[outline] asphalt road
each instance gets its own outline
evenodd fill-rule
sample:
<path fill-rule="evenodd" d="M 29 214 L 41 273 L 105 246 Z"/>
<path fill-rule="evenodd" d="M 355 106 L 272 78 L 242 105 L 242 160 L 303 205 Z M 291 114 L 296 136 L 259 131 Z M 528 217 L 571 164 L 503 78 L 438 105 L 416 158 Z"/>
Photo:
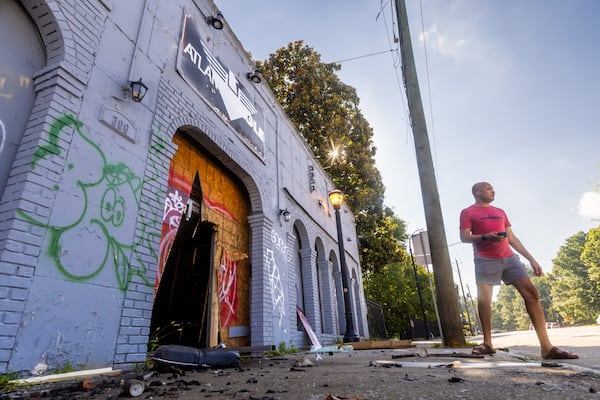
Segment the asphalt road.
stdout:
<path fill-rule="evenodd" d="M 408 349 L 365 350 L 342 353 L 323 354 L 321 360 L 309 353 L 287 355 L 282 357 L 244 359 L 240 368 L 220 370 L 186 371 L 173 370 L 150 377 L 144 381 L 144 391 L 136 398 L 145 399 L 177 398 L 188 399 L 305 400 L 367 399 L 372 400 L 423 399 L 545 399 L 600 399 L 600 326 L 553 329 L 550 334 L 554 344 L 579 353 L 581 359 L 556 362 L 542 362 L 534 331 L 494 334 L 495 347 L 505 349 L 492 356 L 474 358 L 470 356 L 470 349 L 437 348 L 432 341 L 414 343 L 419 347 Z M 95 399 L 106 400 L 124 397 L 121 377 L 92 379 L 86 383 L 87 389 L 82 389 L 82 382 L 71 382 L 59 385 L 27 388 L 0 394 L 0 400 L 40 397 L 55 399 Z M 427 357 L 415 356 L 420 347 L 427 348 Z M 308 361 L 312 366 L 298 365 Z M 468 340 L 478 342 L 477 336 Z"/>

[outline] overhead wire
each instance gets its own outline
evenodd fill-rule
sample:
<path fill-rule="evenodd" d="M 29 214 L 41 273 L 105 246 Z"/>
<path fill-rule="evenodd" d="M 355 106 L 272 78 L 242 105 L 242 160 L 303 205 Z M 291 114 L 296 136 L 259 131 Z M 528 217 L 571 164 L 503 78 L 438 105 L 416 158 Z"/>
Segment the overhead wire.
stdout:
<path fill-rule="evenodd" d="M 364 55 L 348 58 L 335 61 L 332 63 L 340 63 L 368 57 L 385 53 L 395 51 L 395 49 L 389 49 L 387 50 L 381 51 Z"/>
<path fill-rule="evenodd" d="M 428 94 L 428 100 L 430 112 L 431 130 L 431 140 L 433 144 L 433 158 L 435 166 L 434 170 L 435 170 L 436 179 L 438 179 L 437 172 L 438 172 L 437 163 L 437 148 L 435 138 L 435 134 L 434 115 L 433 110 L 431 90 L 430 79 L 430 73 L 429 68 L 427 46 L 427 35 L 425 31 L 423 12 L 422 0 L 419 1 L 420 9 L 421 25 L 421 29 L 423 40 L 424 55 L 426 71 L 426 78 Z"/>
<path fill-rule="evenodd" d="M 395 50 L 392 56 L 393 66 L 395 73 L 396 83 L 400 92 L 404 93 L 403 81 L 401 77 L 401 72 L 399 72 L 399 68 L 401 60 L 399 49 L 399 43 L 397 40 L 391 41 L 390 38 L 392 37 L 396 38 L 395 32 L 391 36 L 384 9 L 389 2 L 391 8 L 392 22 L 392 31 L 393 33 L 395 24 L 394 19 L 393 5 L 390 1 L 385 2 L 382 0 L 380 2 L 381 5 L 380 10 L 376 17 L 377 21 L 381 15 L 386 32 L 386 37 L 388 41 L 388 45 Z M 402 119 L 405 123 L 407 127 L 407 137 L 410 130 L 410 124 L 409 120 L 408 107 L 404 100 L 404 95 L 400 96 L 404 116 Z"/>

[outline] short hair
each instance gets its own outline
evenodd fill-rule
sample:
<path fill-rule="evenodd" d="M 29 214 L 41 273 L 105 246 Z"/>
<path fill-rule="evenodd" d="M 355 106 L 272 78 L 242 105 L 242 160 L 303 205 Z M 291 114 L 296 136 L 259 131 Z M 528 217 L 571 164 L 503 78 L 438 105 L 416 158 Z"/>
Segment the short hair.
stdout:
<path fill-rule="evenodd" d="M 478 182 L 473 185 L 472 188 L 472 192 L 473 196 L 476 196 L 476 193 L 479 189 L 480 191 L 481 186 L 482 186 L 489 183 L 487 182 L 485 182 L 481 181 L 483 182 Z"/>

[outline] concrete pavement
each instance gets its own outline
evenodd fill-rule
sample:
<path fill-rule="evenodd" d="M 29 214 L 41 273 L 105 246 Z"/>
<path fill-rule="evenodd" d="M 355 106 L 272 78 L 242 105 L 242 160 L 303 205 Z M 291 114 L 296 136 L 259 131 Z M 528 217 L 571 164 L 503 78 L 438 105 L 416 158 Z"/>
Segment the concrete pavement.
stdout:
<path fill-rule="evenodd" d="M 232 369 L 177 372 L 173 371 L 153 375 L 145 381 L 145 390 L 138 398 L 158 398 L 163 397 L 197 399 L 209 397 L 214 399 L 277 400 L 327 400 L 338 399 L 377 400 L 420 399 L 483 399 L 487 400 L 528 398 L 542 398 L 546 400 L 581 399 L 600 399 L 600 326 L 552 329 L 549 333 L 554 345 L 579 353 L 581 358 L 576 360 L 559 360 L 555 362 L 542 362 L 534 331 L 516 332 L 494 335 L 494 346 L 505 351 L 498 351 L 495 355 L 473 358 L 469 349 L 454 349 L 435 347 L 435 341 L 414 342 L 415 348 L 400 349 L 356 350 L 351 352 L 324 354 L 319 360 L 314 353 L 289 354 L 284 356 L 244 359 L 240 368 Z M 29 387 L 0 394 L 0 400 L 10 400 L 37 397 L 60 399 L 86 399 L 107 400 L 122 396 L 124 378 L 105 377 L 89 381 L 87 386 L 75 382 L 56 387 Z M 472 337 L 468 341 L 477 343 L 482 338 Z"/>
<path fill-rule="evenodd" d="M 561 363 L 575 367 L 586 368 L 597 371 L 600 375 L 600 326 L 594 324 L 593 326 L 573 327 L 558 328 L 548 329 L 548 334 L 553 344 L 563 349 L 577 353 L 580 358 L 576 360 L 560 360 Z M 492 338 L 493 344 L 496 348 L 506 348 L 509 350 L 507 354 L 513 356 L 521 356 L 531 360 L 541 360 L 540 347 L 534 330 L 521 331 L 493 334 Z M 478 337 L 467 338 L 470 341 L 479 343 L 482 339 L 479 335 Z"/>

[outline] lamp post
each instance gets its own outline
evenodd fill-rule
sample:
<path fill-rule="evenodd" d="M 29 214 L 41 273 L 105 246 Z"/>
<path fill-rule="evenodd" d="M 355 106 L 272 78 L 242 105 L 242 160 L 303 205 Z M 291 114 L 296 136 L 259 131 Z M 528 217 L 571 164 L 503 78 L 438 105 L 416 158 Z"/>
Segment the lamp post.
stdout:
<path fill-rule="evenodd" d="M 348 274 L 346 262 L 343 237 L 340 214 L 339 210 L 343 201 L 344 194 L 339 189 L 335 189 L 329 192 L 329 199 L 335 210 L 339 250 L 344 302 L 346 329 L 343 339 L 344 342 L 357 342 L 361 340 L 354 331 L 354 326 L 351 305 L 350 293 L 348 286 Z"/>

